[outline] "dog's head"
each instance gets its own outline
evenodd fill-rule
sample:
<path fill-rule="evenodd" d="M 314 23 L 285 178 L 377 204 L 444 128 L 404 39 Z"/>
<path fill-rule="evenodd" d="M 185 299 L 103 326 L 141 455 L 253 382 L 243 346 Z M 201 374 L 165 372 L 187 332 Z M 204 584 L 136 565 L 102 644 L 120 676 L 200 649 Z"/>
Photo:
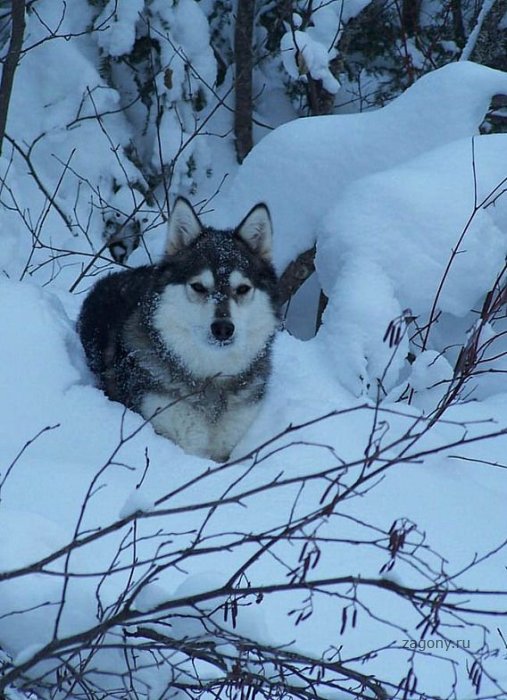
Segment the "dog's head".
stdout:
<path fill-rule="evenodd" d="M 179 197 L 175 203 L 169 225 L 166 246 L 166 257 L 163 267 L 167 272 L 168 280 L 160 294 L 160 300 L 153 317 L 153 322 L 165 345 L 183 361 L 194 375 L 202 377 L 217 375 L 235 375 L 247 369 L 255 358 L 265 350 L 277 327 L 279 312 L 277 297 L 277 281 L 271 259 L 272 249 L 272 223 L 266 204 L 256 204 L 234 230 L 218 230 L 204 226 L 188 201 Z"/>

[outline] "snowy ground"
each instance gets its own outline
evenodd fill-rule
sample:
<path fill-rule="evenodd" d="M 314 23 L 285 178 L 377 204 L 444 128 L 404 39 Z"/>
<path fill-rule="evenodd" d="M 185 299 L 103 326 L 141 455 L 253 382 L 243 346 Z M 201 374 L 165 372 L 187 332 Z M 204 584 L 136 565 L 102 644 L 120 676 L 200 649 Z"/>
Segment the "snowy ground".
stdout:
<path fill-rule="evenodd" d="M 91 120 L 70 132 L 60 126 L 70 120 L 75 86 L 61 82 L 58 95 L 48 92 L 46 59 L 56 60 L 44 44 L 22 63 L 16 85 L 29 79 L 34 91 L 18 87 L 13 104 L 11 137 L 28 145 L 41 129 L 29 115 L 45 115 L 44 137 L 31 154 L 35 169 L 52 190 L 64 175 L 52 207 L 27 171 L 27 162 L 7 146 L 0 164 L 3 173 L 0 302 L 1 465 L 0 470 L 0 645 L 21 666 L 53 640 L 84 631 L 121 606 L 123 589 L 133 590 L 144 574 L 153 576 L 131 606 L 141 614 L 161 605 L 170 606 L 173 637 L 203 636 L 203 629 L 183 607 L 190 596 L 227 584 L 281 587 L 258 604 L 239 608 L 235 633 L 317 657 L 339 647 L 341 664 L 387 681 L 390 694 L 412 668 L 424 697 L 504 697 L 507 690 L 506 620 L 487 613 L 505 610 L 507 547 L 506 474 L 507 393 L 502 372 L 474 379 L 468 401 L 454 406 L 430 429 L 421 416 L 435 409 L 452 377 L 456 356 L 504 262 L 507 233 L 506 164 L 507 136 L 476 136 L 492 95 L 507 92 L 507 76 L 469 63 L 454 64 L 424 78 L 389 106 L 375 113 L 301 120 L 281 127 L 262 140 L 217 199 L 207 220 L 219 225 L 235 224 L 256 201 L 265 200 L 273 213 L 278 270 L 317 241 L 317 275 L 330 300 L 318 336 L 305 342 L 283 332 L 276 343 L 274 375 L 263 412 L 234 455 L 239 458 L 279 435 L 259 452 L 224 467 L 187 455 L 94 387 L 73 325 L 84 293 L 95 277 L 81 273 L 101 243 L 102 220 L 93 211 L 86 235 L 72 235 L 65 217 L 83 224 L 87 209 L 79 188 L 99 188 L 112 170 L 120 180 L 124 175 L 104 133 Z M 441 313 L 414 365 L 406 362 L 410 333 L 403 331 L 397 348 L 382 340 L 390 322 L 410 310 L 423 328 L 442 280 L 437 306 Z M 345 582 L 316 587 L 312 612 L 297 625 L 293 609 L 308 611 L 307 593 L 299 588 L 302 542 L 281 537 L 262 553 L 261 545 L 300 519 L 300 535 L 313 536 L 308 580 L 345 578 Z M 400 594 L 402 588 L 424 588 L 434 582 L 449 590 L 448 600 L 462 609 L 440 611 L 440 626 L 424 628 L 424 614 Z M 43 571 L 1 575 L 34 563 L 74 540 L 109 526 L 121 517 L 126 524 L 50 562 Z M 136 683 L 146 682 L 150 697 L 159 697 L 171 676 L 167 667 L 139 670 Z M 124 656 L 114 647 L 94 656 L 94 671 L 122 672 Z M 505 366 L 501 321 L 490 332 L 489 368 Z M 387 534 L 394 522 L 408 537 L 397 556 L 390 557 Z M 156 258 L 164 234 L 161 225 L 146 238 L 149 254 Z M 127 129 L 119 113 L 105 123 L 115 139 Z M 96 79 L 85 59 L 79 71 L 84 85 Z M 130 257 L 132 265 L 147 262 L 147 250 L 141 247 Z M 101 109 L 115 102 L 114 91 L 103 91 Z M 409 384 L 413 391 L 411 403 L 397 401 Z M 50 669 L 47 663 L 28 670 L 32 678 Z M 134 209 L 136 195 L 128 194 L 120 207 Z M 157 225 L 157 212 L 149 209 L 141 214 Z M 222 612 L 213 622 L 232 631 Z M 380 409 L 375 408 L 379 377 L 382 381 Z M 482 663 L 482 683 L 478 687 L 476 659 Z M 334 511 L 314 517 L 329 501 Z M 464 230 L 448 274 L 444 271 Z M 113 267 L 97 260 L 93 272 Z M 285 435 L 287 426 L 312 423 Z M 129 518 L 138 509 L 146 514 L 135 521 Z M 203 663 L 202 676 L 217 673 Z M 366 580 L 355 587 L 347 576 Z M 20 212 L 30 219 L 32 235 Z"/>

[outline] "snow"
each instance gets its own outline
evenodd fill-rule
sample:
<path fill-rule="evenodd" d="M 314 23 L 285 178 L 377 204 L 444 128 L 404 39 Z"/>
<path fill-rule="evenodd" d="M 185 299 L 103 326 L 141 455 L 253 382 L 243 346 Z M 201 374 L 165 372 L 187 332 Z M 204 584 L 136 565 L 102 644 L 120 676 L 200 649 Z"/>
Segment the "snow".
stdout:
<path fill-rule="evenodd" d="M 168 592 L 162 587 L 154 583 L 152 583 L 144 587 L 134 600 L 134 606 L 137 611 L 141 612 L 148 612 L 155 609 L 166 602 L 169 597 Z"/>
<path fill-rule="evenodd" d="M 137 489 L 129 495 L 124 505 L 119 512 L 119 518 L 121 519 L 128 518 L 133 515 L 137 514 L 150 512 L 154 506 L 153 502 L 148 499 Z"/>
<path fill-rule="evenodd" d="M 106 24 L 108 31 L 100 31 L 98 42 L 100 47 L 105 50 L 111 55 L 117 57 L 128 53 L 132 50 L 135 39 L 135 25 L 144 6 L 143 0 L 131 0 L 127 3 L 119 3 L 114 0 L 109 0 L 105 6 L 102 12 L 96 20 L 95 27 L 103 28 Z"/>
<path fill-rule="evenodd" d="M 290 76 L 296 79 L 304 77 L 309 73 L 314 80 L 321 80 L 324 88 L 331 94 L 336 94 L 339 89 L 340 85 L 329 69 L 329 61 L 332 57 L 323 44 L 316 40 L 307 32 L 295 30 L 286 33 L 282 38 L 280 46 L 282 54 L 283 65 Z"/>
<path fill-rule="evenodd" d="M 21 652 L 17 654 L 13 661 L 14 665 L 18 666 L 23 664 L 30 660 L 34 656 L 42 649 L 42 645 L 38 644 L 32 644 L 27 647 Z"/>
<path fill-rule="evenodd" d="M 317 227 L 331 205 L 341 194 L 345 186 L 362 177 L 391 168 L 450 142 L 475 135 L 489 106 L 491 95 L 507 91 L 507 75 L 475 64 L 463 62 L 450 64 L 439 70 L 424 76 L 408 90 L 381 110 L 353 115 L 312 117 L 290 122 L 268 134 L 248 156 L 235 178 L 213 202 L 217 214 L 209 219 L 220 225 L 236 225 L 248 209 L 260 201 L 266 202 L 272 211 L 275 234 L 275 258 L 278 269 L 283 270 L 290 260 L 311 247 L 315 241 Z M 274 183 L 283 183 L 283 191 Z"/>
<path fill-rule="evenodd" d="M 502 134 L 455 141 L 389 170 L 360 179 L 345 189 L 325 219 L 318 239 L 316 268 L 324 290 L 332 300 L 324 316 L 322 336 L 330 351 L 340 362 L 340 378 L 353 390 L 352 383 L 360 378 L 366 385 L 380 375 L 388 360 L 390 348 L 377 342 L 392 321 L 408 308 L 422 326 L 428 321 L 436 291 L 442 282 L 437 308 L 450 316 L 462 317 L 477 305 L 493 284 L 505 257 L 507 222 L 507 200 L 501 198 L 492 206 L 486 206 L 502 190 L 507 156 L 507 140 Z M 401 369 L 406 347 L 398 350 L 386 382 L 388 389 L 397 378 L 395 369 Z M 350 366 L 359 358 L 364 358 L 362 367 Z M 348 344 L 351 338 L 357 339 L 354 348 Z M 448 273 L 446 267 L 452 259 Z"/>
<path fill-rule="evenodd" d="M 428 350 L 420 353 L 415 360 L 411 368 L 408 381 L 415 392 L 414 405 L 424 411 L 430 413 L 439 403 L 445 394 L 447 388 L 453 376 L 453 368 L 443 355 L 435 350 Z M 391 392 L 391 399 L 396 401 L 396 388 Z"/>
<path fill-rule="evenodd" d="M 55 200 L 72 225 L 45 198 L 18 151 L 4 150 L 0 251 L 0 407 L 0 646 L 20 668 L 56 637 L 80 633 L 119 611 L 128 596 L 132 617 L 120 622 L 122 634 L 135 634 L 143 624 L 180 642 L 171 651 L 176 668 L 191 677 L 192 661 L 181 652 L 183 642 L 219 639 L 232 661 L 238 653 L 234 634 L 318 656 L 336 646 L 349 666 L 397 685 L 406 673 L 410 652 L 403 651 L 403 639 L 420 640 L 421 611 L 390 591 L 365 584 L 323 585 L 326 594 L 313 593 L 313 615 L 294 624 L 308 594 L 297 586 L 305 556 L 310 556 L 308 578 L 358 577 L 423 588 L 439 577 L 442 584 L 485 591 L 505 589 L 505 534 L 507 391 L 492 375 L 475 379 L 475 400 L 453 405 L 435 425 L 424 422 L 441 400 L 460 346 L 469 339 L 482 303 L 504 262 L 507 227 L 506 200 L 497 189 L 506 173 L 507 135 L 476 135 L 492 94 L 507 92 L 506 75 L 464 61 L 430 73 L 382 111 L 299 120 L 276 129 L 258 144 L 204 218 L 220 225 L 236 225 L 252 205 L 265 200 L 273 215 L 277 269 L 317 242 L 317 277 L 330 299 L 317 337 L 304 343 L 285 332 L 276 339 L 270 391 L 259 416 L 226 466 L 189 455 L 145 425 L 141 417 L 106 399 L 86 367 L 74 325 L 83 294 L 96 277 L 114 266 L 97 257 L 90 276 L 82 273 L 102 243 L 102 200 L 128 217 L 133 208 L 150 233 L 130 261 L 139 265 L 161 246 L 160 210 L 127 187 L 127 179 L 143 184 L 144 177 L 122 154 L 134 127 L 121 112 L 104 117 L 108 137 L 94 119 L 78 121 L 73 129 L 63 128 L 79 116 L 117 108 L 118 95 L 92 67 L 97 48 L 89 38 L 80 49 L 71 42 L 45 43 L 22 59 L 12 104 L 10 135 L 25 148 L 45 130 L 31 153 L 35 169 L 52 192 L 63 175 Z M 414 655 L 415 672 L 426 696 L 472 697 L 468 651 L 453 646 L 438 656 Z M 440 611 L 446 625 L 439 633 L 452 640 L 468 638 L 473 651 L 488 645 L 481 697 L 492 697 L 505 679 L 505 653 L 494 617 L 478 613 L 471 628 Z M 204 18 L 196 2 L 182 0 L 172 9 L 162 2 L 156 7 L 178 21 L 171 28 L 195 57 L 204 55 Z M 139 3 L 127 3 L 96 41 L 114 57 L 130 49 Z M 111 646 L 94 655 L 89 677 L 111 691 L 124 669 L 124 657 L 114 647 L 120 637 L 108 635 Z M 168 663 L 157 667 L 138 642 L 139 684 L 148 697 L 160 697 L 171 677 Z M 412 314 L 421 326 L 427 322 L 441 281 L 436 307 L 440 315 L 424 349 L 410 341 Z M 392 525 L 409 528 L 406 547 L 392 559 L 385 546 Z M 469 596 L 469 608 L 504 609 L 502 596 Z M 502 349 L 502 322 L 483 326 L 481 339 Z M 340 634 L 344 606 L 359 603 L 358 623 Z M 309 538 L 308 551 L 296 537 L 289 543 L 276 535 L 299 521 L 307 523 L 294 533 Z M 226 584 L 240 588 L 237 619 L 233 619 Z M 318 520 L 312 516 L 337 494 L 348 495 Z M 209 662 L 197 661 L 204 678 L 221 676 Z M 383 339 L 393 320 L 400 329 L 398 344 Z M 284 590 L 258 598 L 252 592 L 268 584 Z M 52 670 L 50 663 L 26 670 L 30 678 Z M 396 401 L 409 385 L 415 394 L 411 403 Z M 182 131 L 167 137 L 168 159 Z M 69 68 L 58 82 L 51 77 L 65 61 Z M 198 37 L 187 32 L 188 16 L 199 26 Z M 158 607 L 168 611 L 163 625 L 153 612 Z M 40 243 L 72 253 L 61 258 Z M 28 29 L 35 40 L 37 24 L 32 17 Z M 355 482 L 369 474 L 358 491 Z"/>

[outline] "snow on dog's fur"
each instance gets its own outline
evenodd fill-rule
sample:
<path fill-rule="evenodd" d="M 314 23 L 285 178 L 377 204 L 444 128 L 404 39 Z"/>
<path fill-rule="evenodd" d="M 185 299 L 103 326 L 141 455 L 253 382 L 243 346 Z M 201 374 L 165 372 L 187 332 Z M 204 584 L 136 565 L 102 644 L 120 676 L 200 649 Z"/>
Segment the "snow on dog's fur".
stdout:
<path fill-rule="evenodd" d="M 221 461 L 226 459 L 254 419 L 264 395 L 271 368 L 271 347 L 279 316 L 276 276 L 271 262 L 272 228 L 268 208 L 263 204 L 255 205 L 235 230 L 220 230 L 204 227 L 188 201 L 178 197 L 170 220 L 164 260 L 158 264 L 112 274 L 98 282 L 85 300 L 78 322 L 78 328 L 90 367 L 97 375 L 108 396 L 139 412 L 152 423 L 156 431 L 179 443 L 186 451 Z"/>

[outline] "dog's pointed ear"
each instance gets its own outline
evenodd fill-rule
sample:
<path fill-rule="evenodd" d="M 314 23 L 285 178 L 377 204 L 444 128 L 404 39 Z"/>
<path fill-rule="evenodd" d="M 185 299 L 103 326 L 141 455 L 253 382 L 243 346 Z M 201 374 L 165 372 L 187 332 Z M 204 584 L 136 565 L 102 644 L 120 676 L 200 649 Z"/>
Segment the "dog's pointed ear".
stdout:
<path fill-rule="evenodd" d="M 253 207 L 240 224 L 236 230 L 236 235 L 241 238 L 254 253 L 267 260 L 270 261 L 272 256 L 272 224 L 270 214 L 267 207 L 263 202 Z"/>
<path fill-rule="evenodd" d="M 203 228 L 201 223 L 190 202 L 183 197 L 178 197 L 174 204 L 168 227 L 165 249 L 166 255 L 172 255 L 191 244 L 194 240 L 202 234 Z"/>

